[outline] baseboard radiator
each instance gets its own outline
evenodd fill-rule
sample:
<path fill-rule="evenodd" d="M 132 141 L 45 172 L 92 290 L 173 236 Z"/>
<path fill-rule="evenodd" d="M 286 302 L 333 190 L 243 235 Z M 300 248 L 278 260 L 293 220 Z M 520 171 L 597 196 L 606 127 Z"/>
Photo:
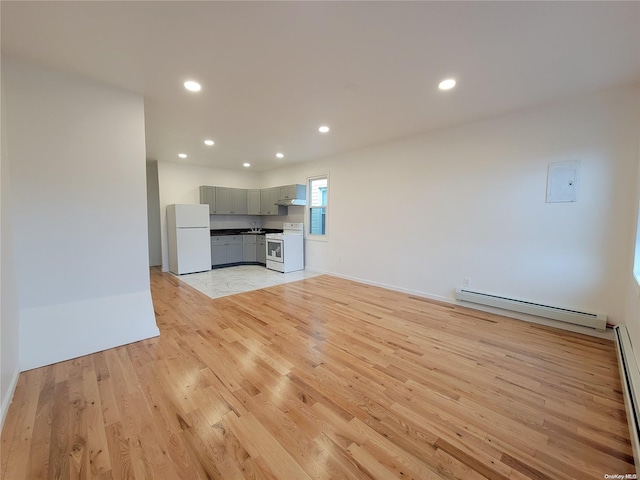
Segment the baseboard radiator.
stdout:
<path fill-rule="evenodd" d="M 455 289 L 455 296 L 456 300 L 484 305 L 517 312 L 561 321 L 593 328 L 599 330 L 606 330 L 607 316 L 600 313 L 591 313 L 539 304 L 531 302 L 463 289 Z"/>
<path fill-rule="evenodd" d="M 622 388 L 624 397 L 628 423 L 635 464 L 640 466 L 640 429 L 638 403 L 640 400 L 640 373 L 627 328 L 624 326 L 616 326 L 614 329 Z"/>

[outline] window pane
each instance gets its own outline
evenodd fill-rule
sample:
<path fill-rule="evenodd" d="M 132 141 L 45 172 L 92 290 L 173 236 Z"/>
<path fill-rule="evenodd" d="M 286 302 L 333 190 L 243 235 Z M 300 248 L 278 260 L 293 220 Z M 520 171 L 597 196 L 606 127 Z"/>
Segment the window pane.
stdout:
<path fill-rule="evenodd" d="M 315 179 L 310 181 L 311 201 L 311 207 L 320 206 L 326 206 L 327 194 L 327 181 L 326 177 L 321 179 Z"/>
<path fill-rule="evenodd" d="M 310 234 L 323 235 L 326 233 L 326 207 L 310 207 Z"/>
<path fill-rule="evenodd" d="M 311 179 L 309 182 L 309 190 L 310 194 L 309 201 L 309 233 L 313 235 L 326 235 L 326 219 L 328 188 L 327 177 Z"/>

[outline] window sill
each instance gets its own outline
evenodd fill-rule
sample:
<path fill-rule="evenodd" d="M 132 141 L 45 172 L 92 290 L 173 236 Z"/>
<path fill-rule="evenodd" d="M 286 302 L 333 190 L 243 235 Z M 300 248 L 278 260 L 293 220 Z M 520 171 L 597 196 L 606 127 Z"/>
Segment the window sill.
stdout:
<path fill-rule="evenodd" d="M 305 238 L 305 240 L 315 241 L 322 242 L 328 242 L 328 237 L 325 235 L 307 235 Z"/>

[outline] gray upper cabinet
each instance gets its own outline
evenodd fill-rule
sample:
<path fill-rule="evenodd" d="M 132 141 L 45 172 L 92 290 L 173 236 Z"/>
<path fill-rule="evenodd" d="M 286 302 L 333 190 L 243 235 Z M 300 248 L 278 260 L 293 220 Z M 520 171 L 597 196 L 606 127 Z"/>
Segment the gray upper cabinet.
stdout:
<path fill-rule="evenodd" d="M 232 214 L 232 199 L 231 195 L 232 189 L 224 187 L 216 187 L 216 193 L 215 191 L 216 201 L 216 214 Z"/>
<path fill-rule="evenodd" d="M 215 187 L 215 200 L 216 214 L 245 215 L 247 214 L 247 193 L 246 189 L 242 189 L 223 187 Z"/>
<path fill-rule="evenodd" d="M 262 192 L 258 189 L 250 189 L 246 191 L 247 193 L 247 215 L 260 215 L 261 197 L 260 193 Z"/>
<path fill-rule="evenodd" d="M 209 204 L 209 213 L 220 215 L 261 215 L 282 216 L 288 213 L 287 206 L 293 204 L 277 205 L 278 201 L 293 199 L 306 199 L 306 186 L 298 184 L 283 186 L 260 189 L 247 189 L 213 186 L 200 186 L 200 204 Z"/>
<path fill-rule="evenodd" d="M 279 187 L 271 187 L 273 188 L 261 189 L 261 206 L 260 215 L 286 215 L 287 213 L 286 207 L 279 206 L 274 204 L 279 200 Z"/>
<path fill-rule="evenodd" d="M 232 198 L 233 214 L 247 215 L 247 193 L 246 189 L 232 189 Z"/>
<path fill-rule="evenodd" d="M 299 184 L 293 184 L 295 185 L 279 186 L 279 200 L 302 199 L 306 199 L 306 186 Z"/>
<path fill-rule="evenodd" d="M 216 197 L 215 193 L 217 188 L 213 186 L 199 186 L 200 194 L 200 204 L 209 204 L 209 214 L 216 214 Z"/>

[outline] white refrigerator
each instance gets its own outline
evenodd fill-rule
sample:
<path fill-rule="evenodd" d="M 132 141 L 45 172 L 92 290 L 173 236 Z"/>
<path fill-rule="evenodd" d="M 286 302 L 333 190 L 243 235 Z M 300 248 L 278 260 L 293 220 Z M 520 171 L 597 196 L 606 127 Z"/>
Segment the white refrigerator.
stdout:
<path fill-rule="evenodd" d="M 202 204 L 176 204 L 167 206 L 168 243 L 169 249 L 169 269 L 172 273 L 179 274 L 191 273 L 211 270 L 211 248 L 210 239 L 209 206 Z"/>

